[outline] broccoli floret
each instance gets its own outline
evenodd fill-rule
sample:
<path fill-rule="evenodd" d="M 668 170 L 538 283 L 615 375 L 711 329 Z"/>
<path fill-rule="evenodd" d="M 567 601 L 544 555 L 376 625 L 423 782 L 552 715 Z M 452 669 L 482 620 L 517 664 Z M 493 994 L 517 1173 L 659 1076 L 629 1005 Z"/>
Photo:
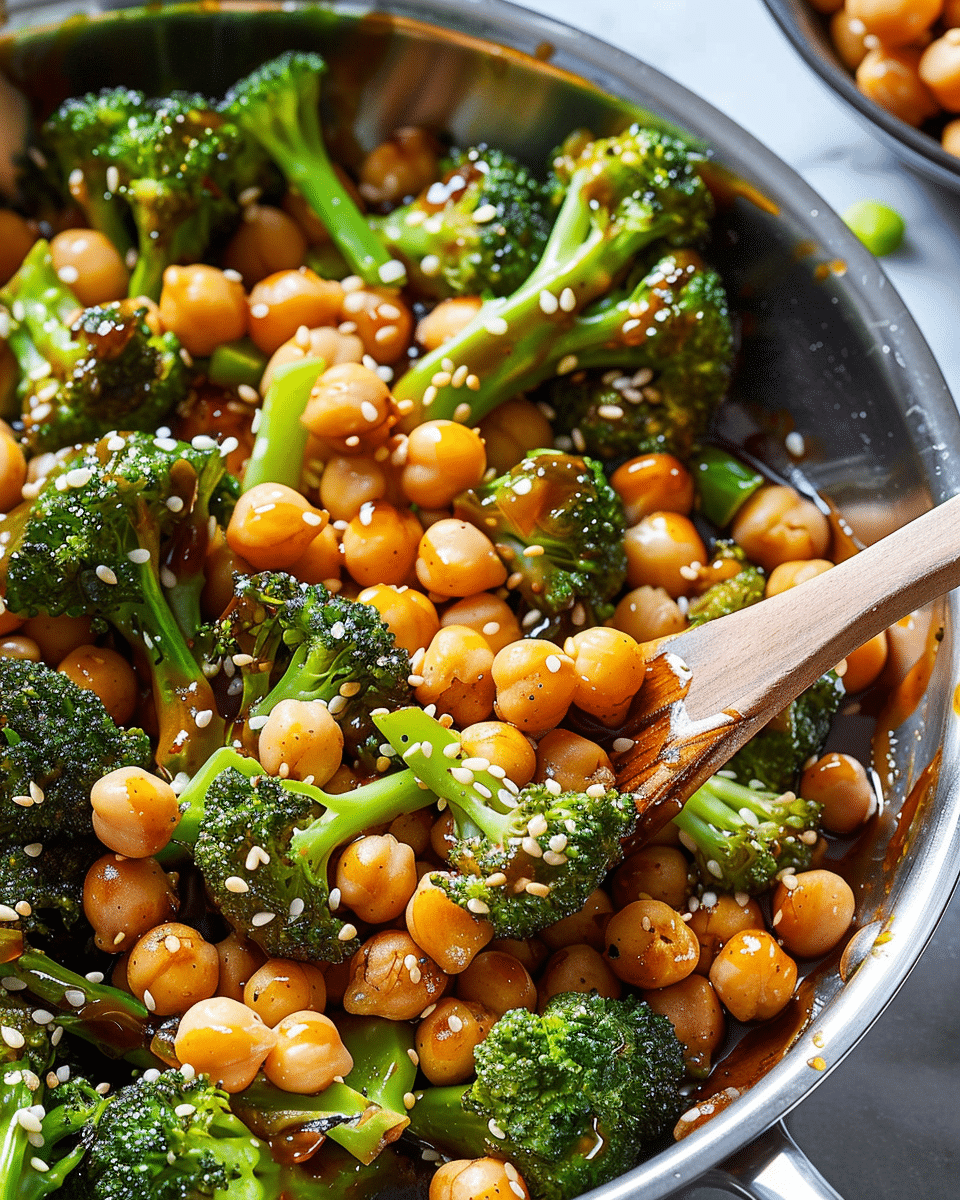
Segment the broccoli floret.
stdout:
<path fill-rule="evenodd" d="M 223 740 L 223 722 L 217 712 L 212 690 L 187 642 L 196 632 L 201 567 L 208 536 L 208 515 L 228 508 L 232 494 L 218 447 L 203 448 L 143 433 L 111 434 L 62 463 L 46 479 L 38 495 L 0 520 L 13 533 L 0 564 L 5 577 L 7 606 L 19 614 L 88 615 L 109 624 L 127 643 L 151 682 L 159 729 L 157 762 L 173 775 L 195 770 Z"/>
<path fill-rule="evenodd" d="M 622 855 L 622 843 L 637 822 L 634 798 L 612 790 L 596 795 L 569 791 L 556 794 L 545 784 L 533 784 L 521 790 L 489 772 L 465 768 L 452 750 L 460 745 L 458 737 L 420 709 L 414 708 L 376 716 L 376 725 L 417 777 L 448 804 L 455 818 L 455 838 L 447 855 L 448 870 L 431 872 L 431 881 L 463 908 L 490 921 L 496 937 L 525 938 L 579 909 Z"/>
<path fill-rule="evenodd" d="M 773 883 L 778 873 L 788 868 L 802 870 L 809 866 L 815 842 L 821 805 L 797 796 L 791 790 L 779 793 L 757 790 L 718 774 L 691 795 L 673 821 L 680 831 L 683 844 L 695 854 L 703 885 L 707 888 L 755 895 L 767 890 Z"/>
<path fill-rule="evenodd" d="M 420 293 L 435 300 L 457 295 L 505 296 L 517 290 L 534 269 L 545 246 L 555 212 L 548 185 L 510 155 L 483 145 L 453 152 L 443 165 L 443 175 L 411 202 L 382 217 L 369 219 L 391 253 L 405 262 L 410 280 Z"/>
<path fill-rule="evenodd" d="M 411 1113 L 411 1133 L 453 1157 L 494 1156 L 514 1162 L 536 1200 L 569 1200 L 623 1174 L 659 1148 L 683 1108 L 679 1085 L 684 1075 L 683 1052 L 671 1023 L 637 998 L 607 999 L 596 994 L 564 993 L 552 998 L 541 1015 L 518 1008 L 505 1013 L 475 1050 L 477 1080 L 468 1086 L 433 1088 L 417 1094 Z"/>
<path fill-rule="evenodd" d="M 190 385 L 189 371 L 182 358 L 178 339 L 173 333 L 154 334 L 145 321 L 146 310 L 113 304 L 84 308 L 54 270 L 47 241 L 37 240 L 16 274 L 0 292 L 0 301 L 12 315 L 8 341 L 19 366 L 18 391 L 24 442 L 33 452 L 54 450 L 76 443 L 92 441 L 115 429 L 154 431 L 187 396 Z"/>
<path fill-rule="evenodd" d="M 269 155 L 292 187 L 296 188 L 326 226 L 332 238 L 354 272 L 370 283 L 400 285 L 404 282 L 403 266 L 386 251 L 338 176 L 326 149 L 320 118 L 321 79 L 327 70 L 325 60 L 316 53 L 290 51 L 264 64 L 229 89 L 220 110 Z"/>
<path fill-rule="evenodd" d="M 681 251 L 664 257 L 638 284 L 597 303 L 560 336 L 551 351 L 550 365 L 569 355 L 581 368 L 570 375 L 560 375 L 544 385 L 538 395 L 556 414 L 552 421 L 555 433 L 570 437 L 578 449 L 612 464 L 644 453 L 667 452 L 685 460 L 704 433 L 728 386 L 733 361 L 733 338 L 727 300 L 720 278 L 691 251 Z"/>
<path fill-rule="evenodd" d="M 80 688 L 64 674 L 39 663 L 0 657 L 0 843 L 25 845 L 58 837 L 84 838 L 93 834 L 89 791 L 100 776 L 124 766 L 146 766 L 151 757 L 150 743 L 143 731 L 118 729 L 95 692 Z"/>
<path fill-rule="evenodd" d="M 513 578 L 512 584 L 530 610 L 541 614 L 534 624 L 525 626 L 528 635 L 554 638 L 584 625 L 601 623 L 613 613 L 612 599 L 622 587 L 626 574 L 626 557 L 623 545 L 625 519 L 622 504 L 596 461 L 556 451 L 535 450 L 504 475 L 461 494 L 454 503 L 455 515 L 477 526 L 490 537 Z M 532 546 L 542 546 L 544 553 L 525 553 Z"/>
<path fill-rule="evenodd" d="M 845 694 L 842 680 L 830 670 L 757 733 L 726 763 L 726 769 L 738 781 L 747 785 L 758 783 L 770 791 L 785 791 L 796 787 L 802 770 L 807 761 L 818 756 L 822 751 L 832 723 Z"/>
<path fill-rule="evenodd" d="M 104 851 L 104 846 L 92 837 L 66 841 L 61 838 L 48 841 L 11 845 L 0 850 L 0 903 L 20 914 L 17 926 L 32 937 L 62 937 L 67 930 L 82 939 L 91 930 L 84 917 L 83 904 L 83 884 L 88 869 Z"/>
<path fill-rule="evenodd" d="M 589 365 L 618 365 L 605 343 L 613 336 L 615 351 L 630 343 L 628 300 L 621 314 L 615 304 L 603 304 L 601 313 L 588 321 L 584 310 L 619 286 L 632 269 L 637 255 L 655 241 L 674 246 L 692 242 L 706 234 L 713 205 L 691 152 L 676 138 L 635 126 L 620 136 L 589 142 L 577 156 L 558 160 L 566 194 L 539 262 L 522 285 L 507 298 L 490 300 L 461 332 L 416 362 L 394 385 L 395 398 L 434 418 L 453 418 L 476 422 L 501 401 L 551 376 Z M 453 385 L 454 376 L 442 365 L 448 359 L 476 381 L 466 388 Z"/>
<path fill-rule="evenodd" d="M 710 561 L 702 578 L 708 580 L 713 576 L 719 576 L 689 603 L 687 616 L 690 625 L 695 626 L 757 603 L 765 597 L 766 578 L 763 570 L 748 562 L 742 549 L 730 540 L 718 540 L 714 546 Z"/>

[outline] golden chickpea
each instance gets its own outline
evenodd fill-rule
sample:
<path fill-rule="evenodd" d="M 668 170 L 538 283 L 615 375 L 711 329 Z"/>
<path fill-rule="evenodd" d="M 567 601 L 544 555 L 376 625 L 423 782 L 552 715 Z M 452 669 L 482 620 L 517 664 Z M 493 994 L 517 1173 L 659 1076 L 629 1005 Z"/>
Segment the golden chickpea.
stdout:
<path fill-rule="evenodd" d="M 850 71 L 855 72 L 866 55 L 869 48 L 866 42 L 871 36 L 859 19 L 851 16 L 842 6 L 832 17 L 830 23 L 830 33 L 833 44 L 840 58 Z"/>
<path fill-rule="evenodd" d="M 818 759 L 804 769 L 800 782 L 800 795 L 822 805 L 821 821 L 825 829 L 838 834 L 850 833 L 870 817 L 876 809 L 876 797 L 866 770 L 858 760 L 848 754 L 831 752 Z"/>
<path fill-rule="evenodd" d="M 480 530 L 466 521 L 450 518 L 437 521 L 424 532 L 419 544 L 415 568 L 417 577 L 424 588 L 440 597 L 464 597 L 501 586 L 506 580 L 507 572 L 490 539 Z"/>
<path fill-rule="evenodd" d="M 461 734 L 462 753 L 464 758 L 483 758 L 505 772 L 505 777 L 522 788 L 534 778 L 537 765 L 537 755 L 529 739 L 513 725 L 499 721 L 481 721 L 465 727 Z"/>
<path fill-rule="evenodd" d="M 24 258 L 36 240 L 36 235 L 24 218 L 10 209 L 0 208 L 0 285 L 5 284 L 18 270 Z"/>
<path fill-rule="evenodd" d="M 628 856 L 616 869 L 610 881 L 614 900 L 620 908 L 638 899 L 646 897 L 660 901 L 677 910 L 684 908 L 689 892 L 689 863 L 683 853 L 674 847 L 661 845 L 645 845 Z"/>
<path fill-rule="evenodd" d="M 603 889 L 597 888 L 589 895 L 580 910 L 567 916 L 541 930 L 539 938 L 550 951 L 578 944 L 586 944 L 598 950 L 604 950 L 606 929 L 614 910 L 610 898 Z"/>
<path fill-rule="evenodd" d="M 131 858 L 151 857 L 168 844 L 180 819 L 179 804 L 175 793 L 167 782 L 139 767 L 130 766 L 117 769 L 100 778 L 91 788 L 91 802 L 93 809 L 93 826 L 98 838 L 110 849 Z"/>
<path fill-rule="evenodd" d="M 555 951 L 548 960 L 538 986 L 538 1007 L 542 1010 L 553 996 L 566 992 L 596 993 L 607 998 L 619 998 L 622 993 L 622 984 L 598 950 L 586 944 L 574 944 Z"/>
<path fill-rule="evenodd" d="M 615 773 L 608 755 L 597 743 L 565 729 L 552 729 L 538 741 L 536 753 L 536 780 L 541 783 L 549 779 L 556 781 L 564 791 L 583 791 L 588 787 L 598 784 L 607 789 L 614 787 Z"/>
<path fill-rule="evenodd" d="M 70 229 L 57 234 L 50 240 L 50 253 L 53 266 L 59 277 L 71 290 L 84 307 L 106 304 L 126 298 L 129 275 L 122 257 L 113 244 L 103 233 L 90 229 Z"/>
<path fill-rule="evenodd" d="M 508 721 L 532 736 L 540 735 L 557 726 L 566 715 L 576 690 L 577 680 L 573 660 L 551 643 L 534 639 L 522 639 L 503 648 L 493 659 L 492 674 L 496 689 L 495 711 L 500 719 Z"/>
<path fill-rule="evenodd" d="M 277 367 L 311 358 L 319 360 L 326 368 L 350 362 L 360 364 L 364 354 L 362 341 L 353 334 L 345 334 L 330 325 L 311 328 L 302 325 L 291 338 L 281 344 L 270 357 L 260 382 L 260 392 L 265 395 L 272 382 Z"/>
<path fill-rule="evenodd" d="M 548 947 L 536 936 L 525 940 L 509 938 L 494 939 L 487 948 L 491 951 L 500 951 L 515 959 L 532 975 L 539 972 L 549 955 Z"/>
<path fill-rule="evenodd" d="M 788 1003 L 794 991 L 797 978 L 797 964 L 782 950 L 773 937 L 764 930 L 756 929 L 737 932 L 719 951 L 710 968 L 709 979 L 721 1001 L 735 1018 L 742 1021 L 767 1020 L 777 1015 Z"/>
<path fill-rule="evenodd" d="M 726 1022 L 722 1006 L 710 982 L 700 974 L 692 974 L 679 982 L 662 989 L 643 991 L 642 997 L 654 1011 L 670 1020 L 684 1049 L 684 1059 L 688 1072 L 696 1078 L 704 1078 L 709 1074 L 712 1055 L 723 1042 L 726 1031 Z"/>
<path fill-rule="evenodd" d="M 127 978 L 131 990 L 151 1012 L 161 1016 L 182 1013 L 199 1001 L 214 996 L 217 989 L 219 969 L 219 957 L 215 946 L 208 942 L 192 927 L 178 922 L 166 922 L 148 931 L 134 945 L 127 964 Z"/>
<path fill-rule="evenodd" d="M 132 719 L 137 705 L 139 688 L 133 669 L 125 658 L 112 649 L 85 644 L 72 651 L 58 665 L 58 671 L 66 675 L 81 688 L 95 692 L 100 698 L 109 714 L 118 725 L 125 725 Z"/>
<path fill-rule="evenodd" d="M 514 1196 L 521 1200 L 529 1200 L 530 1194 L 523 1179 L 512 1163 L 493 1158 L 488 1157 L 472 1160 L 467 1159 L 450 1161 L 441 1165 L 431 1180 L 428 1200 L 513 1200 Z"/>
<path fill-rule="evenodd" d="M 886 664 L 889 651 L 886 630 L 848 654 L 843 664 L 838 665 L 838 673 L 842 678 L 845 690 L 849 694 L 855 694 L 868 688 L 878 679 Z"/>
<path fill-rule="evenodd" d="M 438 713 L 452 716 L 455 723 L 462 726 L 485 720 L 493 708 L 495 685 L 492 671 L 494 656 L 484 637 L 465 626 L 452 625 L 439 629 L 432 639 L 417 668 L 421 682 L 415 689 L 416 699 L 421 706 L 435 704 Z"/>
<path fill-rule="evenodd" d="M 606 958 L 614 973 L 625 982 L 641 988 L 667 987 L 695 971 L 699 955 L 699 947 L 696 937 L 675 910 L 657 900 L 637 900 L 613 915 L 606 928 Z"/>
<path fill-rule="evenodd" d="M 343 1043 L 335 1025 L 326 1015 L 315 1011 L 305 1010 L 286 1015 L 274 1028 L 278 1040 L 263 1062 L 263 1070 L 268 1080 L 281 1090 L 309 1095 L 321 1092 L 336 1080 L 348 1074 L 353 1067 L 353 1059 Z"/>
<path fill-rule="evenodd" d="M 791 487 L 780 485 L 767 485 L 758 489 L 739 509 L 732 524 L 732 536 L 751 560 L 770 573 L 779 564 L 794 560 L 823 558 L 830 542 L 830 526 L 826 517 L 813 502 L 802 497 Z"/>
<path fill-rule="evenodd" d="M 602 626 L 597 626 L 577 633 L 565 642 L 564 650 L 573 658 L 577 681 L 572 703 L 611 728 L 621 724 L 635 695 L 639 691 L 645 675 L 645 660 L 638 644 L 628 633 Z"/>
<path fill-rule="evenodd" d="M 405 919 L 407 930 L 414 941 L 448 976 L 463 972 L 481 949 L 493 938 L 493 928 L 489 921 L 466 910 L 455 903 L 425 874 L 419 881 L 406 906 Z"/>
<path fill-rule="evenodd" d="M 308 328 L 336 324 L 343 297 L 343 289 L 338 282 L 322 279 L 309 268 L 301 267 L 297 269 L 280 270 L 260 280 L 252 289 L 247 299 L 249 335 L 260 350 L 271 356 L 285 341 L 294 337 L 301 326 Z"/>
<path fill-rule="evenodd" d="M 394 290 L 383 288 L 370 288 L 361 286 L 345 293 L 340 310 L 340 316 L 343 323 L 360 338 L 366 354 L 382 365 L 393 365 L 405 356 L 413 335 L 413 315 L 405 300 Z"/>
<path fill-rule="evenodd" d="M 245 985 L 254 974 L 266 961 L 266 955 L 260 947 L 236 931 L 232 931 L 216 945 L 220 967 L 217 994 L 238 1001 L 242 1001 Z"/>
<path fill-rule="evenodd" d="M 341 764 L 344 738 L 340 727 L 323 702 L 285 699 L 274 706 L 259 734 L 257 757 L 268 774 L 305 781 L 322 788 Z"/>
<path fill-rule="evenodd" d="M 347 362 L 327 368 L 318 378 L 312 390 L 301 421 L 311 433 L 344 453 L 362 453 L 374 449 L 382 443 L 392 424 L 392 403 L 387 386 L 374 371 L 361 364 Z"/>
<path fill-rule="evenodd" d="M 940 14 L 944 0 L 846 0 L 845 7 L 850 16 L 860 20 L 869 32 L 873 34 L 887 47 L 906 46 L 916 42 L 930 27 Z"/>
<path fill-rule="evenodd" d="M 921 57 L 918 70 L 920 77 L 933 93 L 941 105 L 949 112 L 960 112 L 960 29 L 947 29 L 945 34 L 931 43 Z"/>
<path fill-rule="evenodd" d="M 43 614 L 27 619 L 20 631 L 39 645 L 44 663 L 57 665 L 68 655 L 79 646 L 90 644 L 92 637 L 92 620 L 88 617 L 75 617 L 65 616 L 51 617 Z"/>
<path fill-rule="evenodd" d="M 27 465 L 23 451 L 14 439 L 4 431 L 0 435 L 0 512 L 7 513 L 22 500 L 22 490 L 27 478 Z"/>
<path fill-rule="evenodd" d="M 383 924 L 393 920 L 403 912 L 417 887 L 417 875 L 414 851 L 410 846 L 400 842 L 391 834 L 376 834 L 362 837 L 349 844 L 340 855 L 336 871 L 336 887 L 340 890 L 342 902 L 363 921 L 372 924 Z"/>
<path fill-rule="evenodd" d="M 130 858 L 114 853 L 101 856 L 89 869 L 85 877 L 83 891 L 84 912 L 94 931 L 95 943 L 99 949 L 114 954 L 125 952 L 144 934 L 156 926 L 174 919 L 177 907 L 177 897 L 173 882 L 154 858 Z"/>
<path fill-rule="evenodd" d="M 446 1086 L 466 1082 L 474 1075 L 474 1048 L 486 1037 L 496 1020 L 496 1015 L 477 1002 L 448 997 L 440 1000 L 434 1011 L 420 1021 L 416 1034 L 416 1047 L 420 1069 L 431 1083 L 437 1086 Z"/>
<path fill-rule="evenodd" d="M 331 521 L 350 521 L 357 517 L 364 503 L 386 498 L 390 489 L 387 467 L 372 455 L 333 455 L 324 465 L 320 483 L 320 502 L 329 513 Z"/>
<path fill-rule="evenodd" d="M 326 987 L 322 972 L 312 964 L 282 959 L 268 959 L 253 972 L 242 989 L 242 1000 L 271 1028 L 290 1015 L 304 1010 L 322 1012 L 326 1003 Z"/>
<path fill-rule="evenodd" d="M 223 266 L 237 272 L 248 289 L 273 274 L 295 269 L 302 265 L 307 251 L 307 239 L 295 220 L 281 209 L 269 205 L 251 204 L 244 208 L 241 224 L 225 249 L 223 257 Z"/>
<path fill-rule="evenodd" d="M 209 1075 L 213 1082 L 230 1093 L 242 1091 L 252 1082 L 267 1056 L 277 1043 L 277 1035 L 250 1008 L 238 1001 L 218 996 L 194 1004 L 184 1014 L 179 1023 L 174 1045 L 178 1060 L 193 1067 L 197 1072 Z"/>
<path fill-rule="evenodd" d="M 405 585 L 412 576 L 423 530 L 415 515 L 408 510 L 398 509 L 385 501 L 373 501 L 362 506 L 358 516 L 351 520 L 342 537 L 343 556 L 345 568 L 358 585 L 369 587 L 378 584 Z"/>
<path fill-rule="evenodd" d="M 764 920 L 762 911 L 756 899 L 745 896 L 733 896 L 721 893 L 716 895 L 712 904 L 700 903 L 689 922 L 689 927 L 697 938 L 700 945 L 700 955 L 696 971 L 705 976 L 717 954 L 724 944 L 737 933 L 750 929 L 764 928 Z"/>
<path fill-rule="evenodd" d="M 393 836 L 400 842 L 411 847 L 416 857 L 422 857 L 430 845 L 431 828 L 433 824 L 433 817 L 430 809 L 423 809 L 413 813 L 402 814 L 392 821 L 387 832 Z"/>
<path fill-rule="evenodd" d="M 327 512 L 314 507 L 298 492 L 284 484 L 261 483 L 242 494 L 236 504 L 227 527 L 226 535 L 228 547 L 258 570 L 282 570 L 302 556 L 311 542 L 323 529 L 327 521 Z"/>
<path fill-rule="evenodd" d="M 436 608 L 430 599 L 420 591 L 404 586 L 375 584 L 359 592 L 357 599 L 376 608 L 387 627 L 393 635 L 397 645 L 411 655 L 421 648 L 427 647 L 441 627 Z"/>
<path fill-rule="evenodd" d="M 642 586 L 631 590 L 618 602 L 610 625 L 632 636 L 636 642 L 643 643 L 680 632 L 687 627 L 687 620 L 674 599 L 661 587 Z"/>
<path fill-rule="evenodd" d="M 0 657 L 17 659 L 23 661 L 42 662 L 39 646 L 33 640 L 19 634 L 0 635 Z"/>
<path fill-rule="evenodd" d="M 919 75 L 920 50 L 909 47 L 896 48 L 881 45 L 868 50 L 856 71 L 857 86 L 871 100 L 888 112 L 916 128 L 939 112 L 939 106 L 935 97 Z"/>
<path fill-rule="evenodd" d="M 672 455 L 663 453 L 652 453 L 634 458 L 621 465 L 610 477 L 610 483 L 623 502 L 628 525 L 634 525 L 654 512 L 669 511 L 688 516 L 693 507 L 694 495 L 693 479 L 684 465 Z"/>
<path fill-rule="evenodd" d="M 783 562 L 774 567 L 767 579 L 765 587 L 765 597 L 771 597 L 797 586 L 828 571 L 834 564 L 826 559 L 816 558 L 814 559 Z"/>
<path fill-rule="evenodd" d="M 159 305 L 160 318 L 165 329 L 176 334 L 182 345 L 191 355 L 202 357 L 209 355 L 219 344 L 243 337 L 247 331 L 247 301 L 242 284 L 214 267 L 203 264 L 188 266 L 170 266 L 165 270 Z"/>
<path fill-rule="evenodd" d="M 947 123 L 944 127 L 942 133 L 942 144 L 943 148 L 946 152 L 955 156 L 960 157 L 960 119 L 956 119 Z"/>
<path fill-rule="evenodd" d="M 501 474 L 506 472 L 525 457 L 530 450 L 552 446 L 553 434 L 549 420 L 536 404 L 521 398 L 515 398 L 500 404 L 480 422 L 479 429 L 485 443 L 488 465 Z"/>
<path fill-rule="evenodd" d="M 439 1000 L 447 987 L 448 977 L 440 968 L 418 945 L 406 931 L 384 929 L 370 937 L 353 956 L 350 962 L 350 976 L 343 998 L 343 1006 L 346 1011 L 358 1015 L 373 1015 L 395 1020 L 411 1020 L 421 1015 L 425 1009 Z"/>
<path fill-rule="evenodd" d="M 838 945 L 849 930 L 855 911 L 855 896 L 848 883 L 833 871 L 816 869 L 789 876 L 778 885 L 773 897 L 771 926 L 775 935 L 790 954 L 802 958 L 820 958 Z"/>
<path fill-rule="evenodd" d="M 483 440 L 476 430 L 449 420 L 425 421 L 411 431 L 407 440 L 406 460 L 401 473 L 401 486 L 408 501 L 428 509 L 445 509 L 460 492 L 477 485 L 483 477 L 486 467 L 486 455 Z"/>
<path fill-rule="evenodd" d="M 475 956 L 470 965 L 458 975 L 456 986 L 457 995 L 464 1000 L 479 1002 L 495 1014 L 498 1018 L 511 1009 L 524 1008 L 532 1012 L 537 1008 L 537 994 L 536 987 L 528 970 L 516 957 L 503 951 L 485 950 Z"/>
<path fill-rule="evenodd" d="M 481 297 L 465 296 L 458 296 L 441 301 L 417 323 L 415 334 L 417 342 L 429 352 L 435 350 L 456 335 L 472 321 L 480 310 L 483 304 Z"/>
<path fill-rule="evenodd" d="M 308 545 L 303 553 L 285 569 L 297 579 L 307 583 L 324 583 L 331 586 L 340 580 L 343 558 L 340 542 L 335 529 L 328 523 Z"/>
<path fill-rule="evenodd" d="M 379 144 L 365 156 L 360 168 L 358 189 L 362 197 L 370 203 L 395 205 L 418 194 L 437 178 L 440 149 L 435 137 L 423 128 L 406 125 L 394 131 L 387 140 Z"/>
<path fill-rule="evenodd" d="M 465 625 L 473 629 L 485 638 L 494 654 L 510 643 L 521 639 L 522 631 L 516 616 L 505 601 L 491 592 L 483 591 L 456 601 L 445 609 L 440 619 L 441 626 L 453 624 Z"/>
<path fill-rule="evenodd" d="M 627 529 L 624 542 L 627 559 L 627 582 L 632 589 L 647 586 L 663 589 L 674 599 L 690 592 L 697 569 L 708 562 L 706 547 L 691 520 L 679 513 L 655 512 L 645 517 L 637 524 Z"/>

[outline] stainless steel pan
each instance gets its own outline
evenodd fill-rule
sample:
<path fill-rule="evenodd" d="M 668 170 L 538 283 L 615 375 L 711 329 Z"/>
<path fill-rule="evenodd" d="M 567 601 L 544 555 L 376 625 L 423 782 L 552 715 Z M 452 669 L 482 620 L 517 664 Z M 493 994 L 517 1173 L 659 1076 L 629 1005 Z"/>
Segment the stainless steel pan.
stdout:
<path fill-rule="evenodd" d="M 930 352 L 878 264 L 798 176 L 731 121 L 650 66 L 564 25 L 496 0 L 395 0 L 367 5 L 343 0 L 312 13 L 294 4 L 224 4 L 220 8 L 74 24 L 67 32 L 22 32 L 22 26 L 52 23 L 76 6 L 12 6 L 15 31 L 1 48 L 5 74 L 34 104 L 112 83 L 218 92 L 255 64 L 289 46 L 318 47 L 331 59 L 330 112 L 340 154 L 350 158 L 400 124 L 426 123 L 464 142 L 486 139 L 539 163 L 570 129 L 583 125 L 604 133 L 638 116 L 687 131 L 743 186 L 732 186 L 720 213 L 715 253 L 745 324 L 744 348 L 730 424 L 777 449 L 788 424 L 806 436 L 805 475 L 875 535 L 960 490 L 960 419 Z M 751 1082 L 740 1098 L 662 1154 L 593 1195 L 609 1200 L 656 1200 L 698 1180 L 745 1197 L 798 1200 L 835 1195 L 788 1139 L 779 1121 L 838 1063 L 879 1016 L 919 957 L 950 897 L 960 865 L 960 733 L 953 700 L 960 650 L 954 635 L 956 600 L 952 597 L 933 617 L 945 627 L 926 693 L 892 742 L 881 769 L 885 802 L 880 813 L 846 855 L 846 871 L 859 896 L 859 930 L 842 957 L 814 970 L 788 1016 L 746 1041 L 765 1069 L 733 1072 L 730 1083 Z M 21 125 L 8 96 L 0 128 L 8 139 Z"/>

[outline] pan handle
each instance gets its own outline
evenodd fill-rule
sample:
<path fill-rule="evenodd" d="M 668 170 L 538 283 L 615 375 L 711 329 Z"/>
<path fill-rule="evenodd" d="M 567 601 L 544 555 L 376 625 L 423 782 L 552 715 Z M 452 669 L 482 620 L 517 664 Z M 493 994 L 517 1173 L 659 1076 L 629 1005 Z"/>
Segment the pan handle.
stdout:
<path fill-rule="evenodd" d="M 724 1162 L 720 1168 L 713 1169 L 698 1179 L 692 1189 L 678 1194 L 677 1200 L 686 1196 L 694 1200 L 699 1188 L 710 1187 L 745 1200 L 842 1200 L 840 1194 L 822 1177 L 787 1131 L 782 1122 L 777 1122 L 748 1146 Z"/>

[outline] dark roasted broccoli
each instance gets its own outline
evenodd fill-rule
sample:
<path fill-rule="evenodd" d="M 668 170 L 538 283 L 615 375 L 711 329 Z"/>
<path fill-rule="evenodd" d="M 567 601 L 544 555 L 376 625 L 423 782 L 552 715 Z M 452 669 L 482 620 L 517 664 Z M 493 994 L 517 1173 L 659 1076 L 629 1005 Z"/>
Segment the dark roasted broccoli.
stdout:
<path fill-rule="evenodd" d="M 702 589 L 696 597 L 690 600 L 687 615 L 690 626 L 698 625 L 759 602 L 765 595 L 766 577 L 761 569 L 748 562 L 742 549 L 731 541 L 719 540 L 714 545 L 709 562 L 698 577 L 697 586 Z"/>
<path fill-rule="evenodd" d="M 12 316 L 8 341 L 19 366 L 18 394 L 24 441 L 33 452 L 54 450 L 76 443 L 92 441 L 115 429 L 154 431 L 189 394 L 190 376 L 173 333 L 154 334 L 145 321 L 146 308 L 127 309 L 115 304 L 84 309 L 53 268 L 48 242 L 36 241 L 16 273 L 0 292 L 0 301 Z"/>
<path fill-rule="evenodd" d="M 63 463 L 47 477 L 38 495 L 0 520 L 13 534 L 0 565 L 5 580 L 7 605 L 16 613 L 85 614 L 107 623 L 129 643 L 136 661 L 150 678 L 159 728 L 158 763 L 172 774 L 191 773 L 224 738 L 211 688 L 187 642 L 196 631 L 196 599 L 208 529 L 208 513 L 228 508 L 232 492 L 224 477 L 223 459 L 217 447 L 203 448 L 143 433 L 107 436 Z M 189 626 L 182 630 L 177 616 Z"/>
<path fill-rule="evenodd" d="M 88 869 L 104 851 L 102 844 L 92 837 L 65 840 L 61 837 L 41 842 L 14 843 L 0 849 L 0 903 L 18 914 L 17 926 L 31 936 L 62 937 L 67 930 L 82 938 L 91 931 L 83 916 L 83 886 Z"/>
<path fill-rule="evenodd" d="M 409 203 L 384 216 L 369 219 L 391 253 L 405 262 L 411 282 L 424 296 L 439 299 L 455 295 L 505 296 L 517 290 L 531 273 L 543 251 L 555 211 L 549 186 L 536 178 L 530 170 L 506 153 L 483 146 L 453 152 L 443 164 L 443 175 Z"/>
<path fill-rule="evenodd" d="M 295 187 L 323 222 L 352 269 L 369 283 L 401 285 L 404 281 L 403 265 L 386 251 L 338 176 L 326 149 L 320 118 L 321 80 L 327 69 L 324 59 L 316 53 L 290 51 L 268 62 L 234 85 L 225 97 L 221 111 L 270 156 L 291 186 Z"/>
<path fill-rule="evenodd" d="M 759 895 L 771 886 L 778 873 L 788 868 L 803 870 L 810 865 L 821 805 L 797 796 L 791 791 L 776 793 L 745 786 L 717 773 L 689 797 L 680 813 L 672 819 L 681 832 L 681 841 L 695 856 L 704 888 Z"/>
<path fill-rule="evenodd" d="M 516 1166 L 536 1200 L 570 1200 L 588 1190 L 615 1179 L 653 1153 L 665 1141 L 683 1106 L 679 1086 L 684 1074 L 683 1051 L 671 1023 L 637 998 L 607 999 L 596 994 L 564 993 L 552 998 L 541 1015 L 520 1008 L 505 1013 L 475 1050 L 476 1081 L 465 1086 L 439 1087 L 420 1092 L 411 1111 L 411 1133 L 451 1157 L 493 1156 L 507 1159 Z"/>
<path fill-rule="evenodd" d="M 631 297 L 603 302 L 595 313 L 586 311 L 630 275 L 637 255 L 654 241 L 680 246 L 706 235 L 713 206 L 692 154 L 679 140 L 652 130 L 634 127 L 618 137 L 596 140 L 557 162 L 567 192 L 538 263 L 522 285 L 506 298 L 487 301 L 473 321 L 435 351 L 422 357 L 393 385 L 395 398 L 434 418 L 459 418 L 474 423 L 501 401 L 555 374 L 566 374 L 581 366 L 616 366 L 635 329 L 642 335 L 646 323 L 630 315 Z"/>
<path fill-rule="evenodd" d="M 119 730 L 94 692 L 78 687 L 69 677 L 40 663 L 0 657 L 0 844 L 22 846 L 58 837 L 83 838 L 93 834 L 89 789 L 103 775 L 122 766 L 146 766 L 151 758 L 150 742 L 142 730 Z"/>
<path fill-rule="evenodd" d="M 461 494 L 455 499 L 454 515 L 477 526 L 490 537 L 511 575 L 511 585 L 523 599 L 530 613 L 539 613 L 533 624 L 524 624 L 529 636 L 555 637 L 570 633 L 574 628 L 602 622 L 612 614 L 612 600 L 622 586 L 626 575 L 626 558 L 623 543 L 625 522 L 622 504 L 596 461 L 556 451 L 540 450 L 532 452 L 504 475 Z M 530 547 L 542 547 L 542 553 L 528 554 Z"/>

